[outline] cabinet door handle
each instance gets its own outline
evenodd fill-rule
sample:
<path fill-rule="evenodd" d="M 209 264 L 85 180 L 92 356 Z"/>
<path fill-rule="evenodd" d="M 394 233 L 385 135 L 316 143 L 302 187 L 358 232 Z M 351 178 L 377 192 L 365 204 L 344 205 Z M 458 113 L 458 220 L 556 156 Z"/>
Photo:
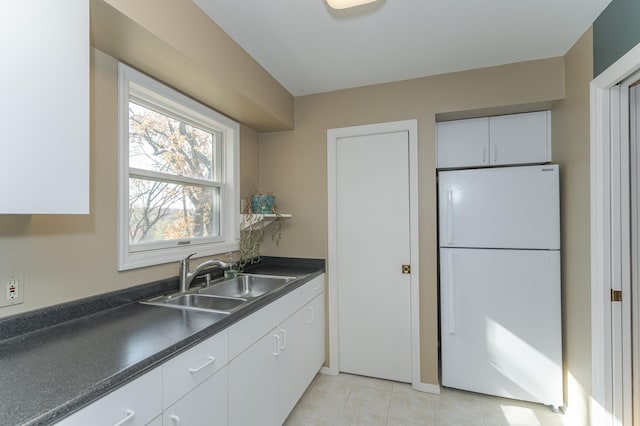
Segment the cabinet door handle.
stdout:
<path fill-rule="evenodd" d="M 200 371 L 209 365 L 215 362 L 216 358 L 212 356 L 209 356 L 206 362 L 204 363 L 199 367 L 193 368 L 189 368 L 188 371 L 193 374 L 194 373 L 196 373 Z"/>
<path fill-rule="evenodd" d="M 306 322 L 310 323 L 314 323 L 315 319 L 314 316 L 314 311 L 313 307 L 309 306 L 308 309 L 310 312 L 310 320 Z"/>
<path fill-rule="evenodd" d="M 132 409 L 127 409 L 125 412 L 125 417 L 113 425 L 114 426 L 120 426 L 126 423 L 130 420 L 135 416 L 135 411 L 131 410 Z"/>
<path fill-rule="evenodd" d="M 487 150 L 486 146 L 482 146 L 482 163 L 486 163 L 487 159 Z"/>
<path fill-rule="evenodd" d="M 276 335 L 273 335 L 274 339 L 274 348 L 273 355 L 275 356 L 279 356 L 280 354 L 280 337 L 277 333 Z"/>
<path fill-rule="evenodd" d="M 496 162 L 498 161 L 498 147 L 497 145 L 493 147 L 493 161 Z"/>
<path fill-rule="evenodd" d="M 449 334 L 455 334 L 456 330 L 455 317 L 455 294 L 454 261 L 454 254 L 450 252 L 447 255 L 447 268 L 448 278 L 447 282 L 448 302 L 448 330 Z"/>
<path fill-rule="evenodd" d="M 171 415 L 170 418 L 175 425 L 178 426 L 179 426 L 181 421 L 180 422 L 180 417 L 176 415 Z"/>
<path fill-rule="evenodd" d="M 285 350 L 287 345 L 287 333 L 285 329 L 281 329 L 280 332 L 282 338 L 280 342 L 280 349 Z"/>
<path fill-rule="evenodd" d="M 453 235 L 454 229 L 453 220 L 453 189 L 449 188 L 447 191 L 447 201 L 446 205 L 447 213 L 446 211 L 447 223 L 447 244 L 453 244 Z"/>

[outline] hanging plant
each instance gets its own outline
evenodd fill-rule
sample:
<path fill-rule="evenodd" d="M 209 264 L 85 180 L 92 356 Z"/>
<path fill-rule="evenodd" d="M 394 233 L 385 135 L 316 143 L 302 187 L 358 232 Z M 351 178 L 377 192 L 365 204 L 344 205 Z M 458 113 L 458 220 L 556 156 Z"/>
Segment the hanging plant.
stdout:
<path fill-rule="evenodd" d="M 275 196 L 270 193 L 265 194 L 255 191 L 252 195 L 243 212 L 243 222 L 241 226 L 239 246 L 240 255 L 238 263 L 239 270 L 242 271 L 245 265 L 260 262 L 260 247 L 264 239 L 265 233 L 265 220 L 260 220 L 260 216 L 266 214 L 273 214 L 275 215 L 270 233 L 272 241 L 278 246 L 281 239 L 281 228 L 282 230 L 281 216 L 278 212 L 278 208 L 275 202 Z"/>

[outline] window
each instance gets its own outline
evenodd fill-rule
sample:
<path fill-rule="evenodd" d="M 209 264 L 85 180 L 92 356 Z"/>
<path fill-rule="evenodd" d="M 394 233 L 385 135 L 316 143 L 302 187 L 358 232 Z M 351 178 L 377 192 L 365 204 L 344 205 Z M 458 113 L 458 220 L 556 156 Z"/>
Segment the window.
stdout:
<path fill-rule="evenodd" d="M 195 251 L 201 256 L 223 253 L 238 249 L 239 163 L 238 149 L 239 129 L 238 124 L 189 98 L 123 64 L 119 65 L 119 270 L 123 270 L 175 261 Z"/>

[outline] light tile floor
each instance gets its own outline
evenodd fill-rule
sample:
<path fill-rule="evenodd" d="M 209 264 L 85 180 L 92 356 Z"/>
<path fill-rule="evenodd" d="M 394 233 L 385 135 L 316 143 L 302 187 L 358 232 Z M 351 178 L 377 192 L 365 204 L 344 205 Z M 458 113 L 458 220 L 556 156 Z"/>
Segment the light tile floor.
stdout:
<path fill-rule="evenodd" d="M 441 388 L 441 394 L 437 395 L 415 391 L 407 384 L 347 374 L 335 376 L 317 375 L 285 423 L 286 426 L 334 425 L 403 426 L 558 426 L 564 425 L 562 413 L 553 413 L 550 408 L 541 405 L 445 388 Z"/>

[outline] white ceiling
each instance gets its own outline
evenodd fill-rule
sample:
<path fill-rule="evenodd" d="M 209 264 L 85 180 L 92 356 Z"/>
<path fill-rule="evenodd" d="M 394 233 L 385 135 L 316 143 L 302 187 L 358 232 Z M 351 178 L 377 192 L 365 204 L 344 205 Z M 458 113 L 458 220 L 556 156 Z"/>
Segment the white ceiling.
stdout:
<path fill-rule="evenodd" d="M 590 25 L 611 0 L 386 0 L 344 11 L 335 11 L 326 6 L 325 0 L 192 0 L 294 96 L 316 93 L 516 62 L 564 55 Z"/>

